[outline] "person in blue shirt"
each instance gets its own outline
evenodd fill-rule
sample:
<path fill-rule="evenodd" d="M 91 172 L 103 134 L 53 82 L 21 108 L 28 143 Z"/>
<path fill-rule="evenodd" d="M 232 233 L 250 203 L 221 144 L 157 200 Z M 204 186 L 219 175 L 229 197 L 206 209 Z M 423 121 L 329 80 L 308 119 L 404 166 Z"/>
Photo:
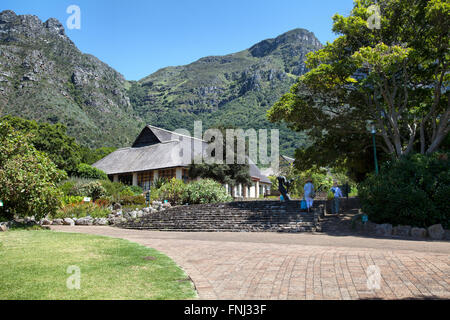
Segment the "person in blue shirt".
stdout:
<path fill-rule="evenodd" d="M 332 194 L 333 192 L 334 198 L 332 201 L 332 214 L 338 214 L 339 212 L 339 206 L 340 198 L 344 196 L 343 195 L 341 189 L 338 187 L 337 182 L 334 182 L 334 184 L 332 188 L 331 189 Z"/>
<path fill-rule="evenodd" d="M 313 179 L 308 179 L 307 182 L 304 187 L 304 195 L 307 205 L 308 212 L 311 207 L 313 207 L 314 197 L 315 193 L 314 186 L 312 180 Z"/>

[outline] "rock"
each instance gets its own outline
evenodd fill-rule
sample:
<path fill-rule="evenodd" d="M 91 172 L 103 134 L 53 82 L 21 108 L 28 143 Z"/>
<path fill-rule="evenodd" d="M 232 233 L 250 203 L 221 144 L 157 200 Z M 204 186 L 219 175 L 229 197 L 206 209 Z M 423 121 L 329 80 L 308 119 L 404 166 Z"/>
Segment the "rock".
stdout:
<path fill-rule="evenodd" d="M 54 219 L 53 221 L 53 225 L 63 225 L 64 223 L 63 224 L 63 219 Z"/>
<path fill-rule="evenodd" d="M 9 10 L 5 10 L 5 11 L 0 12 L 0 22 L 6 23 L 13 22 L 16 18 L 17 17 L 14 11 Z"/>
<path fill-rule="evenodd" d="M 75 221 L 73 219 L 69 218 L 64 218 L 63 221 L 63 225 L 75 226 L 73 225 L 75 225 Z"/>
<path fill-rule="evenodd" d="M 0 232 L 4 232 L 8 231 L 8 228 L 6 224 L 1 224 L 0 227 Z"/>
<path fill-rule="evenodd" d="M 64 27 L 58 20 L 54 18 L 49 18 L 44 24 L 47 29 L 49 29 L 49 31 L 59 35 L 65 35 L 65 31 Z"/>
<path fill-rule="evenodd" d="M 150 214 L 150 209 L 151 208 L 147 207 L 142 210 L 143 212 L 148 214 L 149 212 Z"/>
<path fill-rule="evenodd" d="M 428 229 L 427 228 L 429 237 L 434 240 L 440 240 L 444 239 L 445 233 L 445 232 L 441 224 L 431 225 Z"/>
<path fill-rule="evenodd" d="M 377 235 L 384 236 L 391 236 L 392 234 L 392 225 L 390 224 L 380 224 L 376 226 L 375 230 Z"/>
<path fill-rule="evenodd" d="M 136 216 L 138 217 L 136 218 L 142 218 L 144 216 L 144 212 L 142 211 L 138 211 Z"/>
<path fill-rule="evenodd" d="M 41 220 L 41 225 L 46 226 L 52 225 L 54 223 L 50 220 L 45 218 Z"/>
<path fill-rule="evenodd" d="M 411 236 L 415 238 L 425 238 L 427 236 L 427 232 L 426 229 L 422 228 L 413 227 L 411 230 Z"/>
<path fill-rule="evenodd" d="M 97 218 L 99 219 L 95 219 L 93 224 L 96 225 L 104 226 L 109 224 L 108 220 L 105 218 Z"/>
<path fill-rule="evenodd" d="M 122 209 L 122 205 L 119 203 L 115 203 L 113 206 L 113 210 L 121 210 Z"/>
<path fill-rule="evenodd" d="M 170 203 L 168 202 L 164 203 L 163 206 L 162 204 L 163 208 L 167 208 L 165 209 L 170 208 L 172 207 Z"/>
<path fill-rule="evenodd" d="M 393 235 L 402 236 L 406 236 L 406 237 L 410 235 L 411 229 L 413 227 L 409 226 L 406 226 L 400 225 L 393 228 Z"/>
<path fill-rule="evenodd" d="M 133 211 L 128 214 L 131 219 L 135 219 L 137 216 L 137 212 L 135 211 Z"/>
<path fill-rule="evenodd" d="M 446 240 L 450 240 L 450 230 L 445 230 L 445 234 L 444 239 Z"/>
<path fill-rule="evenodd" d="M 368 221 L 364 224 L 362 224 L 362 229 L 363 231 L 368 233 L 372 233 L 376 231 L 377 224 L 374 223 L 370 221 Z"/>
<path fill-rule="evenodd" d="M 95 220 L 90 217 L 84 217 L 86 218 L 81 218 L 76 221 L 76 225 L 83 225 L 81 226 L 93 225 Z"/>

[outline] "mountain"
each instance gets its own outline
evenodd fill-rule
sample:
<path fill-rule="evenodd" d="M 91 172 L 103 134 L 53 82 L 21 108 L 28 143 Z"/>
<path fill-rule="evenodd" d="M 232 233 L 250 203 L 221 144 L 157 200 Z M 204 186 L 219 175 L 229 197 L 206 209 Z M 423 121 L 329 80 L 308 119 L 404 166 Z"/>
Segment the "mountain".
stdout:
<path fill-rule="evenodd" d="M 80 142 L 91 147 L 129 145 L 143 126 L 136 123 L 143 123 L 139 117 L 134 116 L 126 88 L 127 82 L 121 74 L 91 55 L 81 53 L 74 44 L 66 35 L 63 25 L 54 18 L 43 22 L 33 15 L 18 15 L 8 10 L 0 13 L 0 115 L 8 114 L 30 119 L 53 123 L 60 122 L 68 126 L 68 132 Z"/>
<path fill-rule="evenodd" d="M 192 130 L 194 120 L 202 120 L 204 128 L 220 125 L 229 125 L 246 129 L 280 128 L 281 152 L 292 156 L 294 149 L 305 143 L 305 136 L 291 131 L 285 125 L 273 124 L 266 120 L 266 112 L 291 86 L 299 75 L 306 71 L 304 61 L 307 53 L 323 47 L 313 33 L 303 29 L 292 30 L 275 38 L 262 41 L 246 50 L 223 56 L 206 57 L 185 66 L 163 68 L 139 81 L 126 81 L 122 75 L 92 55 L 83 54 L 66 35 L 63 25 L 54 18 L 43 22 L 33 15 L 18 15 L 8 10 L 0 13 L 0 115 L 9 114 L 52 123 L 60 122 L 66 125 L 69 133 L 81 143 L 90 147 L 113 146 L 129 146 L 145 123 L 171 130 L 185 128 Z"/>
<path fill-rule="evenodd" d="M 130 100 L 136 113 L 148 122 L 171 130 L 182 127 L 192 130 L 193 121 L 201 119 L 206 127 L 221 125 L 231 125 L 245 129 L 280 128 L 280 150 L 292 156 L 295 149 L 305 143 L 305 136 L 291 131 L 284 126 L 267 122 L 266 111 L 288 90 L 299 76 L 307 71 L 304 62 L 307 53 L 322 48 L 321 44 L 312 32 L 302 29 L 295 29 L 272 39 L 265 40 L 256 44 L 250 48 L 233 54 L 207 57 L 185 66 L 169 67 L 160 70 L 137 82 L 133 82 L 129 91 Z"/>

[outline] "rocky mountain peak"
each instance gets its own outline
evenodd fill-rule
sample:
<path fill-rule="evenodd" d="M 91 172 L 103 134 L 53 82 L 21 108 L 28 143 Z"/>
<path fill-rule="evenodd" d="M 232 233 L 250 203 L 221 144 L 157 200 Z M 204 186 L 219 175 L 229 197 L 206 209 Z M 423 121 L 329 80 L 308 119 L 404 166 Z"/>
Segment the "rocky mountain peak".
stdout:
<path fill-rule="evenodd" d="M 14 11 L 10 10 L 5 10 L 1 12 L 0 13 L 0 24 L 8 23 L 14 21 L 14 20 L 17 16 Z"/>
<path fill-rule="evenodd" d="M 56 35 L 65 40 L 71 42 L 65 33 L 64 27 L 57 19 L 53 18 L 48 19 L 46 22 L 42 22 L 36 15 L 17 15 L 14 11 L 8 10 L 4 11 L 0 12 L 0 40 L 5 40 L 9 42 L 26 42 L 36 40 L 41 40 L 45 38 L 52 38 Z"/>
<path fill-rule="evenodd" d="M 58 20 L 54 18 L 50 18 L 44 23 L 45 27 L 50 31 L 48 32 L 53 32 L 53 33 L 65 36 L 65 30 L 63 25 Z"/>
<path fill-rule="evenodd" d="M 319 40 L 315 37 L 314 33 L 309 31 L 305 29 L 298 28 L 287 32 L 275 38 L 269 39 L 264 40 L 256 44 L 249 49 L 250 53 L 255 57 L 263 57 L 271 54 L 278 49 L 282 49 L 287 47 L 292 48 L 303 47 L 301 48 L 310 47 L 317 48 L 322 46 Z"/>

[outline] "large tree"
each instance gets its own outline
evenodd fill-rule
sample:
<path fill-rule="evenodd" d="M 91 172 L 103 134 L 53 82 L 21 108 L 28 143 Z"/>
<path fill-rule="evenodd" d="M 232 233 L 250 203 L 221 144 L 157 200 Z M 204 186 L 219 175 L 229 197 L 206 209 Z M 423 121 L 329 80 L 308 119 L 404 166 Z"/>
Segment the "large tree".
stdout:
<path fill-rule="evenodd" d="M 6 215 L 9 219 L 14 215 L 23 216 L 34 216 L 38 220 L 49 214 L 55 213 L 60 205 L 60 201 L 61 193 L 57 187 L 57 183 L 67 177 L 64 171 L 58 170 L 54 163 L 48 158 L 46 154 L 37 150 L 30 141 L 30 136 L 12 128 L 8 123 L 0 120 L 0 198 L 5 206 L 0 207 L 0 215 Z"/>
<path fill-rule="evenodd" d="M 28 120 L 18 117 L 7 116 L 0 118 L 0 120 L 4 125 L 8 125 L 21 132 L 29 136 L 29 141 L 37 150 L 45 153 L 58 168 L 64 170 L 70 174 L 77 172 L 77 168 L 81 160 L 80 147 L 76 142 L 75 138 L 67 135 L 67 130 L 65 126 L 61 124 L 54 124 L 54 125 L 42 122 L 37 122 L 32 120 Z"/>
<path fill-rule="evenodd" d="M 267 113 L 271 121 L 285 121 L 295 130 L 308 132 L 312 144 L 308 149 L 297 152 L 297 162 L 306 165 L 318 164 L 322 165 L 340 162 L 350 167 L 359 161 L 367 159 L 370 144 L 369 127 L 375 125 L 379 148 L 387 155 L 398 157 L 412 152 L 431 153 L 437 150 L 449 134 L 450 107 L 449 102 L 449 52 L 450 2 L 443 0 L 383 0 L 379 1 L 357 0 L 348 18 L 337 14 L 333 18 L 333 31 L 340 36 L 334 41 L 325 45 L 323 49 L 309 54 L 306 63 L 310 71 L 301 77 L 298 81 Z"/>

